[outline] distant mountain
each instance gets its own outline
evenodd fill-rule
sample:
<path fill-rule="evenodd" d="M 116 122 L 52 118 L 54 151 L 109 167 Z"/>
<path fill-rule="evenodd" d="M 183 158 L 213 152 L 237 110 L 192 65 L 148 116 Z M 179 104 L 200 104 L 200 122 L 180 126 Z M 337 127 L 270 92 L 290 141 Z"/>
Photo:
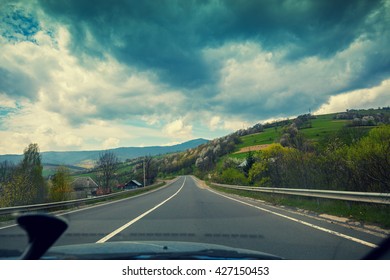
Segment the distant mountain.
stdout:
<path fill-rule="evenodd" d="M 188 149 L 196 147 L 209 141 L 208 140 L 199 138 L 175 145 L 169 146 L 160 146 L 138 147 L 124 147 L 107 150 L 114 152 L 118 158 L 122 161 L 147 155 L 151 155 L 152 156 L 169 153 L 184 151 Z M 99 155 L 106 150 L 95 150 L 93 151 L 82 151 L 42 152 L 41 155 L 43 164 L 50 164 L 82 166 L 94 161 L 98 159 Z M 0 162 L 7 160 L 14 163 L 18 163 L 23 157 L 23 155 L 0 155 Z"/>

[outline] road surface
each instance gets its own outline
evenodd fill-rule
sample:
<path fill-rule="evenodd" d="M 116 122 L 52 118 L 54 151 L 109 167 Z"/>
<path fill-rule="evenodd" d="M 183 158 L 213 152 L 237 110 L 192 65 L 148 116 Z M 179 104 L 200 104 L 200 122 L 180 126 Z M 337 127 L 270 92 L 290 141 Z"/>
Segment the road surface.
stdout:
<path fill-rule="evenodd" d="M 147 194 L 119 201 L 69 212 L 63 215 L 69 222 L 69 228 L 55 245 L 62 245 L 88 243 L 145 240 L 183 241 L 211 243 L 260 251 L 280 256 L 289 259 L 359 259 L 372 249 L 375 244 L 379 244 L 383 238 L 377 236 L 316 219 L 249 199 L 219 193 L 197 184 L 196 180 L 190 176 L 183 176 L 167 186 Z M 23 250 L 27 243 L 26 235 L 18 226 L 0 227 L 0 249 Z"/>

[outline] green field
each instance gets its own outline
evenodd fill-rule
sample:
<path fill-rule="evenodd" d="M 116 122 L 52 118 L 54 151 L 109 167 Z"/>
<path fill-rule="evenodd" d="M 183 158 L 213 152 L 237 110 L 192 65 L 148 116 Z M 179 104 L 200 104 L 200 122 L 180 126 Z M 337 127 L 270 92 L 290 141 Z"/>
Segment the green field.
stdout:
<path fill-rule="evenodd" d="M 312 127 L 311 128 L 303 129 L 301 131 L 304 135 L 306 137 L 314 141 L 318 141 L 322 139 L 325 135 L 328 135 L 337 131 L 346 125 L 350 121 L 344 120 L 333 120 L 334 114 L 330 114 L 328 115 L 321 115 L 316 117 L 316 119 L 312 119 L 311 122 Z"/>
<path fill-rule="evenodd" d="M 300 130 L 304 136 L 311 140 L 316 142 L 321 140 L 326 136 L 331 134 L 337 131 L 346 125 L 350 121 L 344 120 L 337 120 L 333 119 L 334 114 L 329 114 L 327 115 L 322 115 L 316 116 L 316 118 L 311 120 L 311 128 L 306 128 Z M 282 135 L 282 127 L 270 128 L 264 129 L 264 132 L 248 135 L 240 137 L 242 142 L 236 146 L 238 152 L 241 148 L 259 145 L 277 143 Z M 246 158 L 247 152 L 243 153 L 237 154 L 231 154 L 231 157 L 238 158 Z"/>
<path fill-rule="evenodd" d="M 228 155 L 229 157 L 238 159 L 245 160 L 247 157 L 249 153 L 250 152 L 243 152 L 241 153 L 236 153 Z"/>
<path fill-rule="evenodd" d="M 97 178 L 96 172 L 87 172 L 89 173 L 85 173 L 77 174 L 79 173 L 73 174 L 72 173 L 70 177 L 73 179 L 75 179 L 79 177 L 90 177 L 94 180 L 98 179 Z"/>
<path fill-rule="evenodd" d="M 276 131 L 275 128 L 268 128 L 264 130 L 264 132 L 248 135 L 240 137 L 242 142 L 242 143 L 238 144 L 237 146 L 238 150 L 242 148 L 257 145 L 269 144 L 273 143 L 277 140 L 279 139 L 280 135 L 279 131 L 280 131 L 280 127 Z"/>
<path fill-rule="evenodd" d="M 59 167 L 61 166 L 59 165 L 44 164 L 43 167 L 42 175 L 43 177 L 47 177 L 51 175 L 54 175 Z M 83 168 L 77 167 L 78 166 L 73 166 L 65 165 L 66 168 L 68 168 L 70 173 L 78 172 L 83 171 Z"/>
<path fill-rule="evenodd" d="M 119 163 L 118 169 L 116 170 L 116 174 L 119 176 L 125 175 L 125 177 L 127 177 L 126 174 L 127 174 L 132 170 L 135 165 L 134 163 L 122 162 L 124 163 Z M 84 173 L 71 173 L 71 176 L 72 180 L 73 180 L 79 177 L 90 177 L 94 180 L 97 181 L 97 173 L 96 171 L 92 171 L 92 172 L 86 170 L 86 172 Z M 121 182 L 119 183 L 123 183 L 125 182 Z"/>

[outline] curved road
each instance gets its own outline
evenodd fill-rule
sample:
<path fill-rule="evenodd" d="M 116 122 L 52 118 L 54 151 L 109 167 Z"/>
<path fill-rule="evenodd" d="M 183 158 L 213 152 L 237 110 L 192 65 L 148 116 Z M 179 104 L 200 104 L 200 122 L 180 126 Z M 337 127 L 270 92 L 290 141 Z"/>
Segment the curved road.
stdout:
<path fill-rule="evenodd" d="M 190 176 L 183 176 L 167 186 L 147 194 L 119 201 L 69 212 L 63 215 L 70 222 L 70 226 L 63 236 L 54 245 L 62 245 L 97 242 L 131 241 L 140 240 L 158 240 L 200 242 L 226 245 L 271 253 L 289 259 L 359 259 L 372 249 L 382 238 L 372 235 L 288 211 L 284 209 L 267 205 L 260 202 L 247 199 L 227 196 L 201 186 Z M 22 250 L 27 242 L 24 232 L 16 226 L 0 228 L 0 248 Z"/>

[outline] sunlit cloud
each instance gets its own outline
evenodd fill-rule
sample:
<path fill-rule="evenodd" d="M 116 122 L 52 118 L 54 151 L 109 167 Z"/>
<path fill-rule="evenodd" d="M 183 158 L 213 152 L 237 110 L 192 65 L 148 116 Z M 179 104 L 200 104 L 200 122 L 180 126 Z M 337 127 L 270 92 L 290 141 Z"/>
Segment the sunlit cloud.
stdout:
<path fill-rule="evenodd" d="M 389 104 L 390 96 L 390 80 L 385 80 L 378 86 L 371 88 L 352 91 L 341 94 L 340 95 L 332 96 L 329 98 L 328 102 L 321 106 L 314 114 L 321 114 L 346 111 L 344 110 L 349 109 L 365 109 L 382 107 Z"/>
<path fill-rule="evenodd" d="M 184 139 L 188 140 L 192 138 L 192 125 L 187 125 L 183 119 L 178 119 L 169 123 L 163 128 L 163 132 L 172 138 Z"/>

